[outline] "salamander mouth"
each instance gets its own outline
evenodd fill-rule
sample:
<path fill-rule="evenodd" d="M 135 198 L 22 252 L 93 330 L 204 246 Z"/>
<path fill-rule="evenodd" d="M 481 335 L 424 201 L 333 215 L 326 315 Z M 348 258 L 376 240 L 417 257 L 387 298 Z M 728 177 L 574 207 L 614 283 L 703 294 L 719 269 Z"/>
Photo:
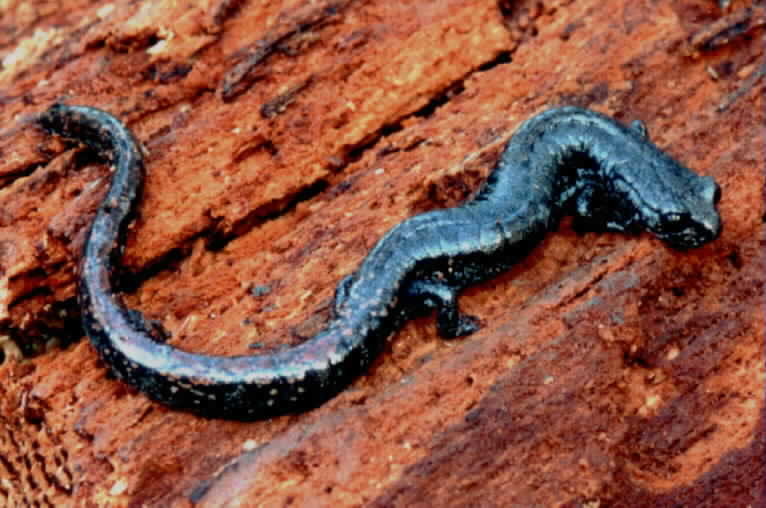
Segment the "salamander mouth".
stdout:
<path fill-rule="evenodd" d="M 685 250 L 697 248 L 716 239 L 721 233 L 721 226 L 719 221 L 714 227 L 696 228 L 687 228 L 679 232 L 670 233 L 666 233 L 658 235 L 660 238 L 673 248 L 679 250 Z"/>

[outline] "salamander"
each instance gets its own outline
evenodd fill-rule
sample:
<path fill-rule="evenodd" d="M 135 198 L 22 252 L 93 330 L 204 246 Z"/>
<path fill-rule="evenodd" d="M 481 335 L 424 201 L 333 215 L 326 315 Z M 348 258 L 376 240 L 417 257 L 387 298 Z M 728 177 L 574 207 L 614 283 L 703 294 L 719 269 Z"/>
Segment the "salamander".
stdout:
<path fill-rule="evenodd" d="M 411 317 L 435 310 L 438 333 L 447 339 L 469 335 L 478 329 L 478 319 L 459 312 L 458 295 L 465 287 L 496 276 L 525 256 L 567 214 L 574 216 L 573 225 L 578 230 L 635 233 L 645 229 L 675 249 L 696 248 L 717 238 L 722 228 L 717 208 L 721 189 L 711 177 L 697 175 L 656 147 L 649 139 L 644 124 L 637 120 L 627 127 L 597 112 L 575 107 L 552 108 L 524 121 L 508 142 L 488 178 L 472 198 L 457 207 L 426 212 L 403 221 L 385 233 L 354 272 L 337 285 L 333 316 L 320 333 L 296 346 L 271 353 L 225 357 L 191 353 L 155 339 L 158 327 L 137 311 L 126 307 L 115 287 L 114 274 L 122 254 L 125 231 L 138 200 L 143 176 L 142 151 L 130 130 L 114 116 L 92 107 L 55 104 L 39 116 L 39 124 L 50 133 L 79 141 L 99 152 L 114 168 L 109 191 L 99 207 L 86 238 L 78 278 L 78 296 L 84 330 L 101 357 L 118 378 L 163 404 L 215 418 L 260 419 L 314 408 L 341 391 L 366 369 L 381 351 L 387 337 Z"/>

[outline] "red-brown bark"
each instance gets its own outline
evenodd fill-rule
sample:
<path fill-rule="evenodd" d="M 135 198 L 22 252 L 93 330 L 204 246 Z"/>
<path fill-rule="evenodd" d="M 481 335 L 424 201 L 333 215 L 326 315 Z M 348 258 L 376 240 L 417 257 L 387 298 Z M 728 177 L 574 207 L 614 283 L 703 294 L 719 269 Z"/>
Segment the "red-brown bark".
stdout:
<path fill-rule="evenodd" d="M 403 2 L 374 0 L 146 2 L 8 2 L 0 16 L 2 129 L 0 136 L 0 342 L 9 354 L 0 368 L 0 505 L 394 506 L 754 506 L 764 502 L 764 81 L 764 5 L 735 1 L 725 14 L 713 0 L 580 2 L 478 1 Z M 332 401 L 308 413 L 252 423 L 207 420 L 161 407 L 111 378 L 77 326 L 73 284 L 83 233 L 108 183 L 108 169 L 35 129 L 32 116 L 56 100 L 102 107 L 126 120 L 147 149 L 147 182 L 124 262 L 139 288 L 127 297 L 130 304 L 165 324 L 179 348 L 218 354 L 243 354 L 256 341 L 270 347 L 296 342 L 322 325 L 335 286 L 389 227 L 420 211 L 457 204 L 479 185 L 517 124 L 547 106 L 576 103 L 626 120 L 643 119 L 654 142 L 700 173 L 713 176 L 722 185 L 724 233 L 716 242 L 695 251 L 674 252 L 648 235 L 575 234 L 567 221 L 509 273 L 465 292 L 461 305 L 484 322 L 481 332 L 460 341 L 442 342 L 431 318 L 415 320 L 393 336 L 373 368 Z M 43 353 L 23 361 L 13 358 L 10 340 Z M 255 297 L 249 289 L 263 283 L 272 291 Z M 79 339 L 63 349 L 55 344 L 66 336 Z"/>

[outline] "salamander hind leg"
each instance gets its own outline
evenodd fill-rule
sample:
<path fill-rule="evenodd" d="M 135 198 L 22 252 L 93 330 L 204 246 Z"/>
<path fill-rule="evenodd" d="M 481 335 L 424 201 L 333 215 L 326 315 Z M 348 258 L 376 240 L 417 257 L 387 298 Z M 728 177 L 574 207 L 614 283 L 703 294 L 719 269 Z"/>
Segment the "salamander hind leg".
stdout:
<path fill-rule="evenodd" d="M 433 281 L 414 281 L 407 289 L 407 299 L 414 304 L 418 304 L 427 309 L 436 309 L 437 314 L 436 321 L 438 332 L 444 339 L 451 339 L 472 334 L 480 328 L 479 321 L 476 317 L 464 314 L 459 311 L 457 299 L 458 290 L 446 284 Z"/>
<path fill-rule="evenodd" d="M 129 321 L 137 329 L 146 332 L 154 339 L 159 342 L 167 342 L 173 335 L 164 327 L 160 321 L 147 318 L 144 314 L 137 310 L 133 309 L 126 309 Z"/>

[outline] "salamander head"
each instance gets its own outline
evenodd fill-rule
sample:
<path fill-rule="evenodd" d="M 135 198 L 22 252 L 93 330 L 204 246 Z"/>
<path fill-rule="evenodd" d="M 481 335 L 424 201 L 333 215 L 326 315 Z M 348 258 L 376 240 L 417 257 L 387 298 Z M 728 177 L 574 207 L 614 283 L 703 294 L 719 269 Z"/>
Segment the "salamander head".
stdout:
<path fill-rule="evenodd" d="M 654 196 L 652 202 L 639 210 L 647 229 L 669 245 L 677 249 L 686 249 L 698 247 L 717 238 L 722 229 L 721 220 L 716 207 L 720 197 L 720 187 L 711 177 L 701 176 L 689 172 L 681 178 L 670 178 L 678 182 L 666 181 L 666 185 L 670 183 L 676 183 L 666 192 L 661 192 Z"/>

